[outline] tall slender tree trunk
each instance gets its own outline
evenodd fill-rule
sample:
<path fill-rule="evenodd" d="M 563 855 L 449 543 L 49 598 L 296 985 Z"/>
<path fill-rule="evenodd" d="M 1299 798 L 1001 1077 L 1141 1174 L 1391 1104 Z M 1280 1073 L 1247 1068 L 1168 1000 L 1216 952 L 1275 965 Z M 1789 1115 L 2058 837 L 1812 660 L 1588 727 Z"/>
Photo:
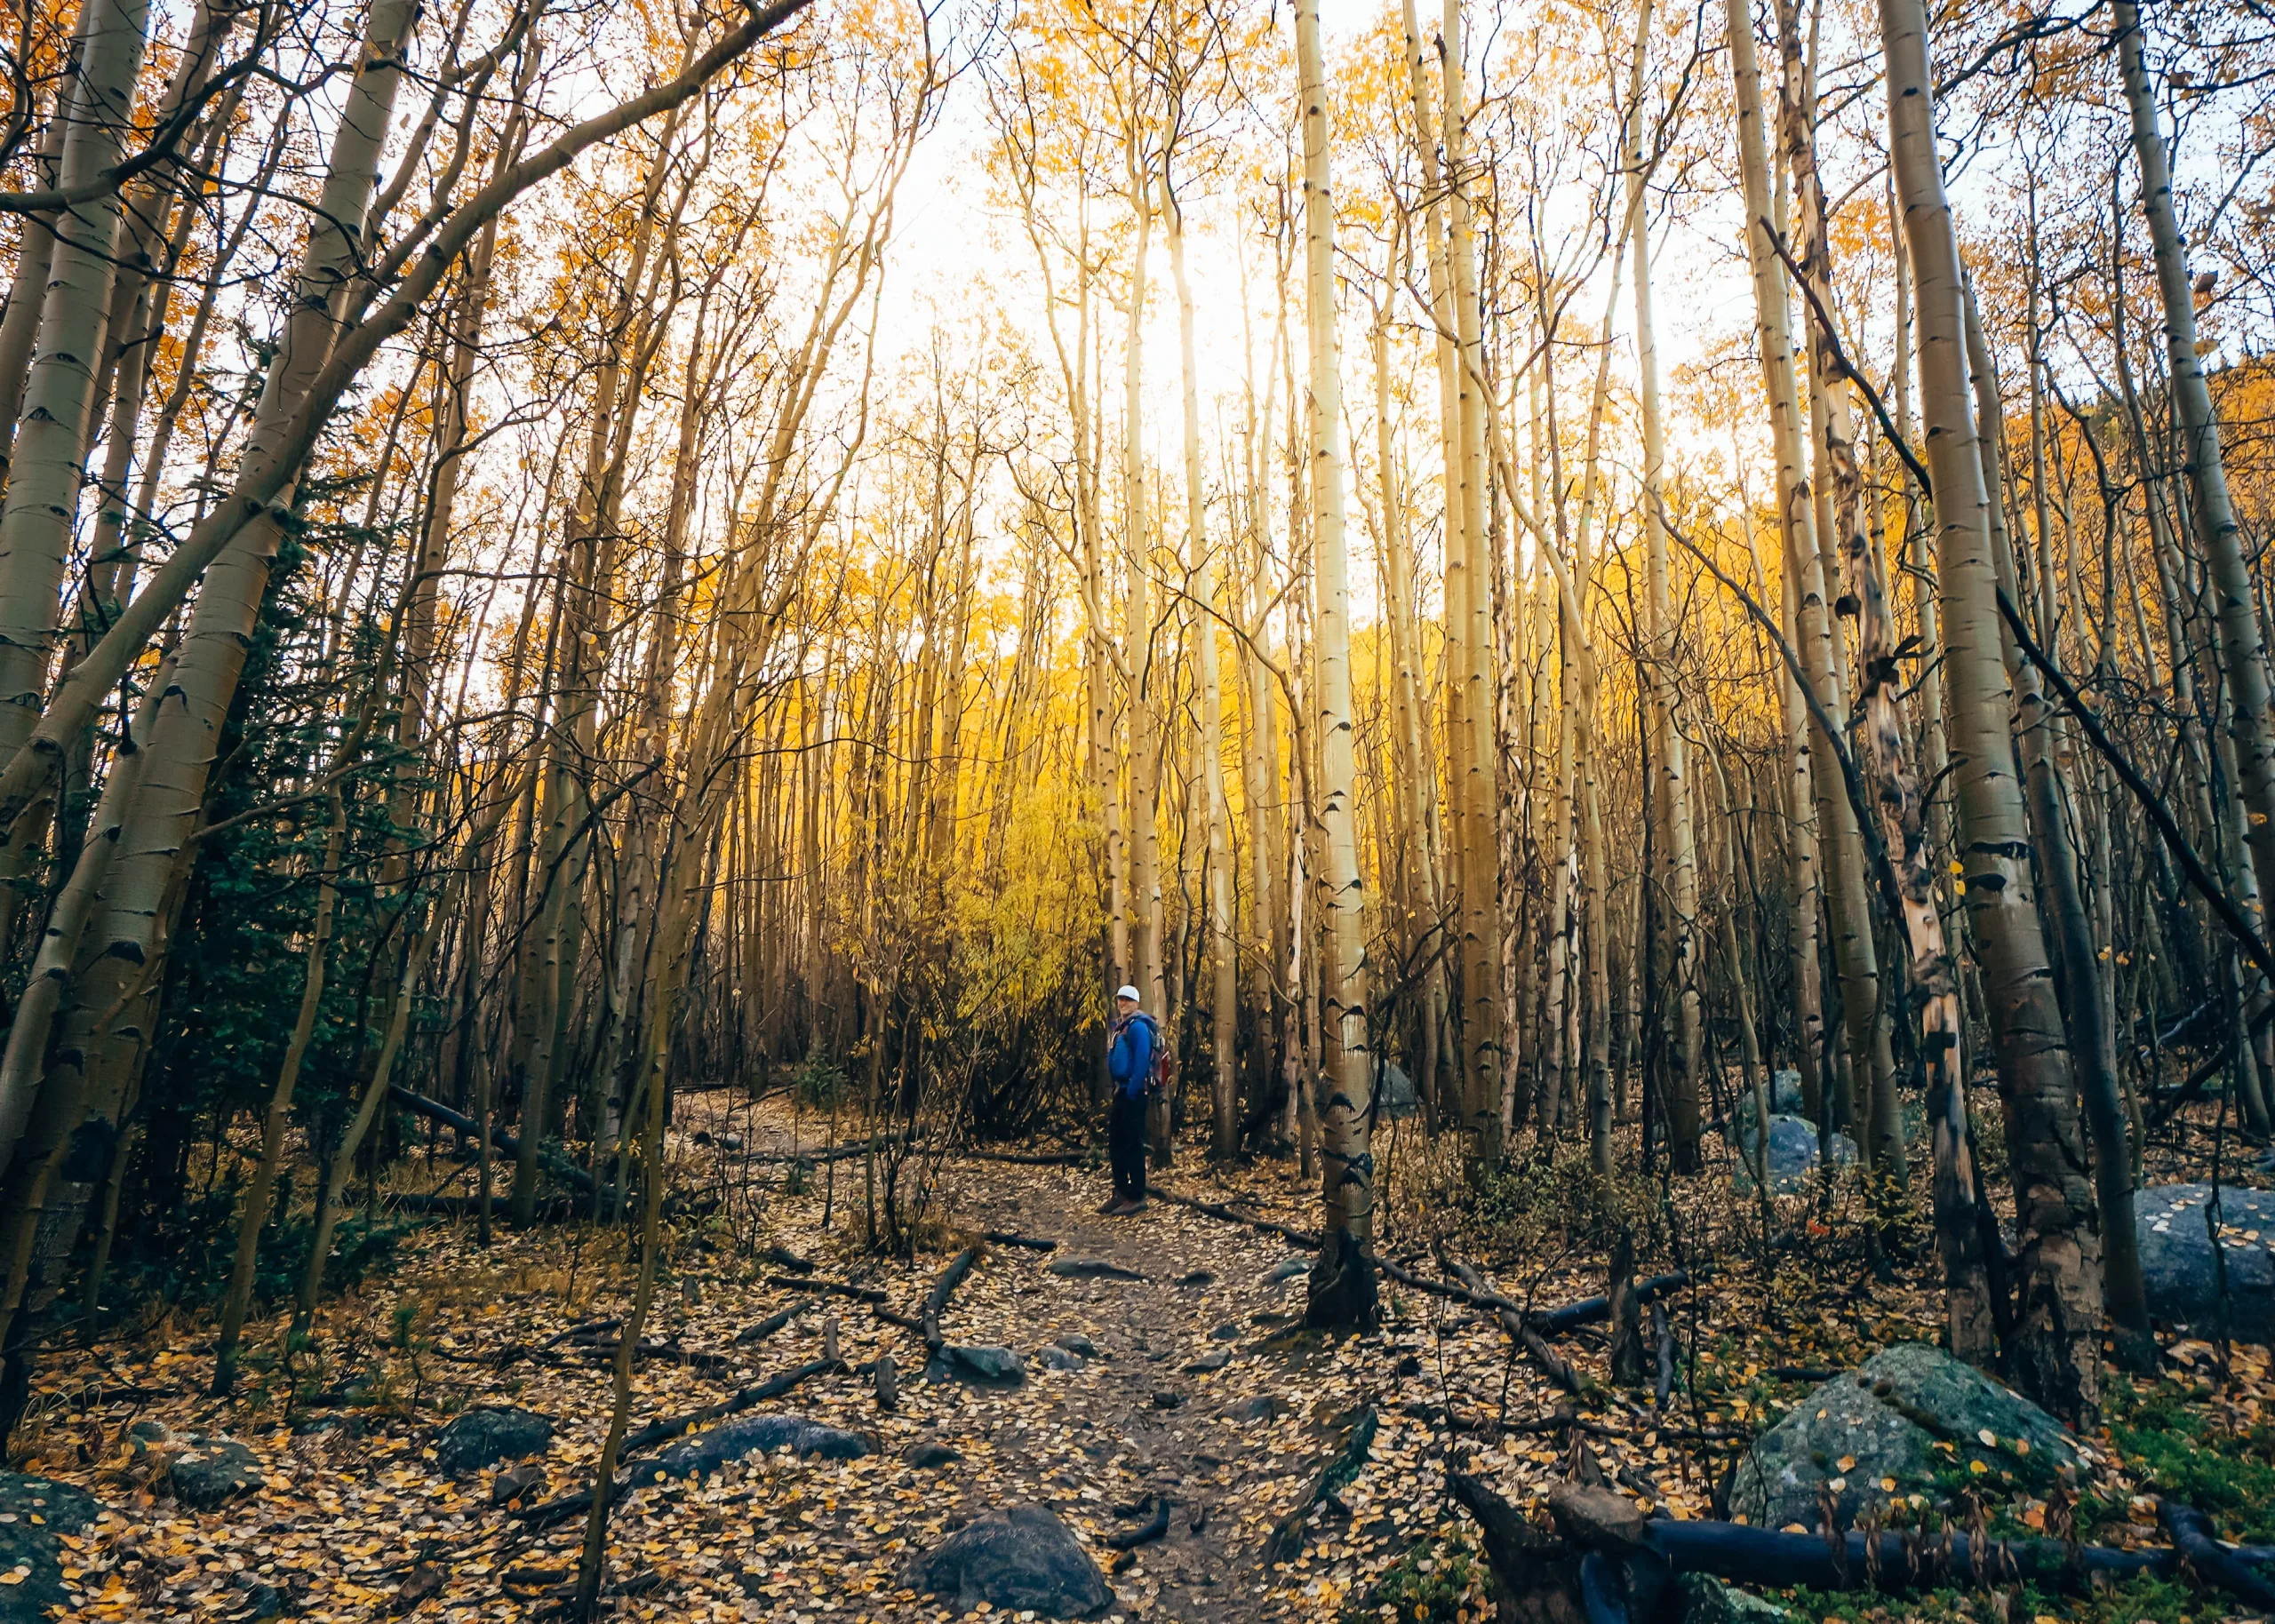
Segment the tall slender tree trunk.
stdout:
<path fill-rule="evenodd" d="M 238 1344 L 253 1294 L 260 1235 L 267 1221 L 298 1077 L 315 1030 L 325 983 L 326 953 L 332 932 L 340 858 L 347 822 L 340 793 L 335 785 L 328 798 L 331 825 L 320 859 L 317 892 L 307 950 L 302 998 L 280 1065 L 264 1121 L 260 1155 L 242 1201 L 234 1260 L 217 1339 L 215 1368 L 210 1391 L 213 1397 L 228 1397 L 234 1386 Z"/>
<path fill-rule="evenodd" d="M 1323 1198 L 1321 1253 L 1309 1278 L 1307 1318 L 1314 1325 L 1372 1325 L 1377 1311 L 1373 1241 L 1374 1192 L 1370 1132 L 1371 1074 L 1363 906 L 1353 801 L 1356 778 L 1349 651 L 1349 612 L 1345 545 L 1344 434 L 1334 285 L 1334 218 L 1329 155 L 1328 86 L 1317 0 L 1299 0 L 1295 17 L 1305 164 L 1305 298 L 1314 529 L 1313 553 L 1317 596 L 1316 659 L 1320 768 L 1319 827 L 1324 849 L 1327 919 L 1322 1018 L 1327 1049 L 1319 1121 Z"/>
<path fill-rule="evenodd" d="M 2156 1357 L 2135 1226 L 2131 1151 L 2121 1090 L 2101 1012 L 2100 971 L 2071 834 L 2071 810 L 2040 673 L 2025 659 L 2002 625 L 2001 647 L 2013 688 L 2016 742 L 2024 771 L 2032 837 L 2045 888 L 2055 981 L 2063 1009 L 2079 1096 L 2094 1145 L 2094 1190 L 2103 1236 L 2103 1294 L 2120 1360 L 2129 1370 L 2154 1370 Z M 2011 605 L 2021 603 L 2020 589 L 2007 525 L 2000 437 L 1995 426 L 1980 435 L 1982 476 L 1987 492 L 1986 527 L 2000 589 Z M 1967 296 L 1967 345 L 1977 412 L 1985 426 L 2000 423 L 2000 400 L 1991 354 L 1969 287 Z"/>
<path fill-rule="evenodd" d="M 2275 874 L 2275 718 L 2271 718 L 2268 657 L 2244 540 L 2227 482 L 2219 422 L 2201 362 L 2186 249 L 2175 212 L 2167 150 L 2158 120 L 2155 94 L 2144 56 L 2144 34 L 2135 0 L 2112 0 L 2119 56 L 2156 269 L 2173 397 L 2184 444 L 2183 462 L 2215 603 L 2221 665 L 2233 700 L 2227 712 L 2237 760 L 2237 787 L 2247 813 L 2246 827 L 2255 869 L 2263 888 Z"/>
<path fill-rule="evenodd" d="M 1936 115 L 1926 18 L 1919 0 L 1880 0 L 1893 155 L 1919 302 L 1920 386 L 1937 519 L 1942 619 L 1968 917 L 1980 951 L 2018 1207 L 2021 1295 L 2006 1366 L 2025 1394 L 2078 1425 L 2092 1420 L 2099 1401 L 2100 1253 L 2063 1019 L 2035 904 L 2029 824 L 2008 722 L 2008 705 L 1978 426 L 1968 376 L 1962 272 L 1936 145 Z M 1954 1319 L 1954 1349 L 1980 1360 L 1985 1337 Z M 1937 1121 L 1938 1145 L 1957 1124 Z"/>
<path fill-rule="evenodd" d="M 1200 410 L 1193 300 L 1185 265 L 1183 211 L 1164 175 L 1163 192 L 1172 274 L 1178 301 L 1183 393 L 1183 452 L 1189 569 L 1201 601 L 1192 618 L 1199 716 L 1199 748 L 1205 812 L 1207 938 L 1211 968 L 1211 1015 L 1213 1154 L 1228 1160 L 1240 1150 L 1237 1078 L 1237 951 L 1233 931 L 1230 819 L 1223 766 L 1222 700 L 1217 645 L 1216 564 L 1207 535 L 1202 480 Z"/>
<path fill-rule="evenodd" d="M 1643 455 L 1642 478 L 1648 635 L 1645 670 L 1656 735 L 1649 794 L 1664 838 L 1669 888 L 1668 943 L 1677 1006 L 1676 1032 L 1680 1053 L 1674 1062 L 1667 1120 L 1671 1159 L 1678 1173 L 1696 1173 L 1700 1166 L 1701 1075 L 1704 1063 L 1700 979 L 1699 891 L 1695 823 L 1686 743 L 1677 720 L 1678 692 L 1673 672 L 1674 637 L 1664 487 L 1664 439 L 1660 410 L 1657 350 L 1652 306 L 1651 260 L 1642 138 L 1642 96 L 1632 98 L 1628 118 L 1627 205 L 1632 238 L 1633 299 Z M 1648 54 L 1651 7 L 1645 0 L 1637 24 L 1635 90 L 1640 92 Z"/>

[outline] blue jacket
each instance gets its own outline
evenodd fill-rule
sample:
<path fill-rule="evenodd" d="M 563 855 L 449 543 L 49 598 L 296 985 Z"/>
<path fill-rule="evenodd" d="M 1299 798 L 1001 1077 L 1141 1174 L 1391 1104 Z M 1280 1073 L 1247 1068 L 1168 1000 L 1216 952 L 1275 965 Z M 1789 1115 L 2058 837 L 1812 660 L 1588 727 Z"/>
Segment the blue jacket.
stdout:
<path fill-rule="evenodd" d="M 1157 1037 L 1155 1023 L 1151 1016 L 1140 1011 L 1118 1023 L 1108 1056 L 1109 1073 L 1119 1095 L 1126 1098 L 1142 1097 L 1153 1073 Z"/>

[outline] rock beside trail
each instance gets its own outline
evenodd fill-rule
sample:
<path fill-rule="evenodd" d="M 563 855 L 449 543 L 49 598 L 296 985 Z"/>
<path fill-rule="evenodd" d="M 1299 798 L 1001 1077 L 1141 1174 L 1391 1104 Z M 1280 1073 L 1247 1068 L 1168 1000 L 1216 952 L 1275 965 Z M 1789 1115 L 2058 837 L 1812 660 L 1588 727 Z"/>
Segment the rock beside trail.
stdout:
<path fill-rule="evenodd" d="M 1098 1350 L 1088 1334 L 1078 1332 L 1064 1333 L 1053 1339 L 1053 1345 L 1086 1359 L 1099 1357 Z"/>
<path fill-rule="evenodd" d="M 441 1473 L 455 1476 L 542 1453 L 553 1440 L 554 1422 L 547 1417 L 523 1408 L 482 1406 L 463 1411 L 442 1429 L 435 1438 L 435 1468 Z"/>
<path fill-rule="evenodd" d="M 2135 1194 L 2135 1225 L 2149 1307 L 2154 1317 L 2209 1333 L 2219 1325 L 2222 1305 L 2221 1281 L 2207 1221 L 2211 1186 L 2198 1183 L 2150 1187 Z M 2230 1336 L 2248 1341 L 2275 1341 L 2275 1192 L 2223 1186 L 2220 1191 L 2221 1260 L 2224 1264 L 2226 1325 Z"/>
<path fill-rule="evenodd" d="M 62 1585 L 60 1534 L 78 1534 L 94 1523 L 99 1509 L 93 1499 L 79 1488 L 38 1477 L 0 1472 L 0 1624 L 44 1624 L 67 1600 Z"/>
<path fill-rule="evenodd" d="M 1308 1275 L 1312 1267 L 1309 1260 L 1300 1257 L 1289 1257 L 1276 1265 L 1263 1277 L 1263 1284 L 1280 1284 Z"/>
<path fill-rule="evenodd" d="M 1103 1612 L 1114 1600 L 1094 1560 L 1052 1511 L 1037 1506 L 1018 1506 L 983 1515 L 913 1564 L 909 1583 L 919 1591 L 946 1598 L 961 1612 L 971 1612 L 985 1604 L 995 1611 L 1032 1612 L 1039 1617 L 1063 1620 L 1091 1617 Z"/>
<path fill-rule="evenodd" d="M 627 1472 L 628 1480 L 643 1485 L 665 1477 L 686 1477 L 707 1474 L 734 1461 L 788 1448 L 800 1456 L 842 1461 L 866 1456 L 873 1452 L 867 1438 L 802 1417 L 776 1414 L 759 1414 L 738 1419 L 673 1445 L 649 1461 L 635 1466 Z"/>
<path fill-rule="evenodd" d="M 1405 1071 L 1394 1063 L 1385 1063 L 1378 1083 L 1377 1107 L 1381 1115 L 1393 1118 L 1406 1118 L 1416 1115 L 1419 1109 L 1418 1096 L 1414 1083 Z"/>
<path fill-rule="evenodd" d="M 1682 1624 L 1774 1624 L 1794 1617 L 1788 1610 L 1709 1574 L 1684 1573 L 1677 1579 Z"/>
<path fill-rule="evenodd" d="M 1735 1472 L 1728 1501 L 1732 1516 L 1760 1527 L 1818 1526 L 1820 1489 L 1832 1495 L 1842 1526 L 1896 1495 L 1924 1494 L 1942 1501 L 1960 1485 L 1980 1480 L 1992 1486 L 2050 1484 L 2060 1471 L 2080 1464 L 2080 1447 L 2050 1415 L 1966 1364 L 1924 1344 L 1904 1343 L 1885 1349 L 1856 1370 L 1826 1381 L 1754 1443 Z"/>
<path fill-rule="evenodd" d="M 257 1458 L 247 1445 L 225 1435 L 192 1432 L 177 1437 L 180 1448 L 168 1467 L 167 1481 L 177 1501 L 195 1510 L 211 1510 L 259 1487 L 263 1478 Z"/>
<path fill-rule="evenodd" d="M 1086 1361 L 1078 1354 L 1070 1349 L 1052 1343 L 1036 1350 L 1034 1361 L 1039 1367 L 1048 1370 L 1064 1372 L 1081 1371 L 1086 1367 Z"/>
<path fill-rule="evenodd" d="M 1082 1256 L 1071 1256 L 1054 1260 L 1046 1266 L 1046 1272 L 1057 1278 L 1073 1279 L 1108 1279 L 1142 1282 L 1144 1274 L 1101 1258 Z"/>
<path fill-rule="evenodd" d="M 1005 1347 L 945 1344 L 934 1353 L 926 1368 L 926 1381 L 934 1383 L 952 1381 L 989 1389 L 1013 1389 L 1025 1381 L 1025 1367 L 1018 1353 Z"/>
<path fill-rule="evenodd" d="M 1818 1167 L 1820 1155 L 1817 1126 L 1803 1118 L 1784 1114 L 1772 1114 L 1768 1150 L 1768 1174 L 1773 1189 L 1800 1180 Z M 1755 1134 L 1749 1118 L 1742 1122 L 1737 1136 L 1737 1163 L 1733 1174 L 1734 1182 L 1742 1190 L 1752 1190 Z M 1831 1139 L 1835 1166 L 1851 1166 L 1857 1158 L 1857 1147 L 1847 1134 L 1835 1133 Z"/>
<path fill-rule="evenodd" d="M 1768 1087 L 1769 1110 L 1772 1115 L 1792 1115 L 1806 1118 L 1799 1071 L 1782 1067 L 1771 1071 Z M 1754 1115 L 1753 1096 L 1750 1087 L 1740 1087 L 1737 1096 L 1737 1110 L 1743 1124 L 1750 1132 Z"/>
<path fill-rule="evenodd" d="M 936 1469 L 960 1461 L 963 1458 L 956 1449 L 936 1440 L 926 1440 L 911 1445 L 904 1453 L 902 1458 L 905 1464 L 918 1469 Z"/>

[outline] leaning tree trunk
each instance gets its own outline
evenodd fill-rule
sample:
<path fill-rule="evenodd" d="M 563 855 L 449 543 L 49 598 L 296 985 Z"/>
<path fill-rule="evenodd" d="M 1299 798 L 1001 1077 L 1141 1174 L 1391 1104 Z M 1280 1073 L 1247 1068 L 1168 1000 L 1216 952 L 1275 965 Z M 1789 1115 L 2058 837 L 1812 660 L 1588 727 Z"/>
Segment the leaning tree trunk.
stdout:
<path fill-rule="evenodd" d="M 13 434 L 0 466 L 8 483 L 0 515 L 0 760 L 16 752 L 38 720 L 59 623 L 58 601 L 71 556 L 119 258 L 125 215 L 120 192 L 108 190 L 44 222 L 27 215 L 19 275 L 40 273 L 39 291 L 18 283 L 0 338 L 36 334 L 28 373 L 21 382 L 20 410 L 0 432 Z M 60 89 L 55 120 L 63 128 L 58 180 L 64 188 L 85 187 L 117 164 L 130 131 L 135 84 L 142 62 L 150 11 L 146 0 L 91 0 L 81 20 L 71 70 Z M 15 894 L 44 819 L 35 816 L 0 832 L 0 886 Z"/>
<path fill-rule="evenodd" d="M 2036 906 L 2029 826 L 2009 726 L 2009 703 L 1976 419 L 1965 354 L 1964 291 L 1956 235 L 1939 165 L 1926 15 L 1919 0 L 1880 0 L 1893 158 L 1918 294 L 1920 394 L 1936 506 L 1945 669 L 1968 916 L 1978 946 L 2005 1111 L 2018 1211 L 2021 1294 L 2006 1368 L 2026 1395 L 2078 1425 L 2090 1421 L 2099 1406 L 2100 1250 L 2063 1018 Z M 1979 1357 L 1979 1339 L 1971 1334 L 1963 1350 Z M 1939 1142 L 1954 1125 L 1938 1120 Z"/>
<path fill-rule="evenodd" d="M 1784 275 L 1770 236 L 1770 201 L 1758 56 L 1748 8 L 1730 0 L 1728 20 L 1737 110 L 1750 259 L 1757 307 L 1757 332 L 1768 383 L 1777 453 L 1780 513 L 1786 537 L 1787 599 L 1804 648 L 1808 678 L 1821 695 L 1827 690 L 1827 640 L 1813 518 L 1807 494 L 1800 415 Z M 1976 1363 L 1987 1362 L 1992 1354 L 1994 1321 L 1973 1203 L 1973 1179 L 1966 1134 L 1963 1091 L 1930 1100 L 1936 1156 L 1935 1221 L 1946 1282 L 1947 1326 L 1953 1352 Z M 1849 919 L 1849 941 L 1870 926 L 1849 912 L 1863 907 L 1862 874 L 1827 874 L 1838 918 Z M 1834 1091 L 1828 1068 L 1820 1068 L 1817 1108 L 1829 1113 Z M 1830 758 L 1823 766 L 1809 762 L 1810 776 L 1821 780 L 1839 771 Z M 1844 796 L 1821 788 L 1816 799 L 1821 809 Z M 1795 716 L 1796 755 L 1806 723 Z M 1816 588 L 1814 618 L 1809 617 L 1811 587 Z M 1839 751 L 1838 740 L 1824 740 L 1828 753 Z"/>
<path fill-rule="evenodd" d="M 2069 1025 L 2079 1095 L 2094 1149 L 2094 1187 L 2103 1246 L 2103 1295 L 2119 1357 L 2128 1370 L 2154 1371 L 2158 1356 L 2149 1316 L 2136 1237 L 2130 1137 L 2114 1055 L 2102 1017 L 2099 970 L 2071 832 L 2070 807 L 2050 724 L 2055 713 L 2045 696 L 2040 674 L 2008 634 L 2001 641 L 2015 693 L 2015 729 L 2051 927 L 2057 988 L 2065 1009 L 2079 1013 Z M 2009 604 L 2020 604 L 2020 589 L 2005 521 L 2004 480 L 1997 434 L 1980 436 L 1984 484 L 1991 498 L 1985 518 L 2000 586 Z M 1999 399 L 1992 360 L 1970 286 L 1966 299 L 1967 343 L 1978 415 L 1984 423 L 1999 422 Z"/>
<path fill-rule="evenodd" d="M 167 705 L 156 718 L 132 804 L 124 809 L 116 852 L 85 935 L 85 969 L 61 1018 L 62 1031 L 0 1206 L 0 1254 L 8 1262 L 7 1314 L 44 1306 L 68 1255 L 95 1182 L 88 1144 L 110 1142 L 142 1044 L 133 1007 L 171 909 L 178 873 L 202 807 L 217 739 L 241 674 L 283 524 L 276 499 L 241 524 L 206 574 L 175 662 Z M 240 482 L 278 476 L 289 504 L 288 432 L 330 355 L 335 332 L 335 300 L 362 263 L 364 223 L 402 68 L 402 44 L 417 14 L 411 0 L 381 0 L 369 18 L 362 56 L 337 132 L 283 338 L 269 364 L 243 457 Z"/>

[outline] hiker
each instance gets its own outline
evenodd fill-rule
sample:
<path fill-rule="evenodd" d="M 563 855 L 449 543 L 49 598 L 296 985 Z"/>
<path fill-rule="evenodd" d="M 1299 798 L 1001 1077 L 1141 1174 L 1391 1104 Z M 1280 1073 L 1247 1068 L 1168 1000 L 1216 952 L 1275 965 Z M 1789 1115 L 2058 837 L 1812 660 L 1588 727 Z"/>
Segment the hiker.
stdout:
<path fill-rule="evenodd" d="M 1139 992 L 1134 985 L 1122 985 L 1115 996 L 1117 1015 L 1113 1026 L 1107 1069 L 1114 1086 L 1107 1128 L 1114 1195 L 1097 1210 L 1104 1215 L 1129 1215 L 1145 1209 L 1146 1129 L 1147 1095 L 1157 1066 L 1159 1031 L 1153 1018 L 1141 1011 Z"/>

